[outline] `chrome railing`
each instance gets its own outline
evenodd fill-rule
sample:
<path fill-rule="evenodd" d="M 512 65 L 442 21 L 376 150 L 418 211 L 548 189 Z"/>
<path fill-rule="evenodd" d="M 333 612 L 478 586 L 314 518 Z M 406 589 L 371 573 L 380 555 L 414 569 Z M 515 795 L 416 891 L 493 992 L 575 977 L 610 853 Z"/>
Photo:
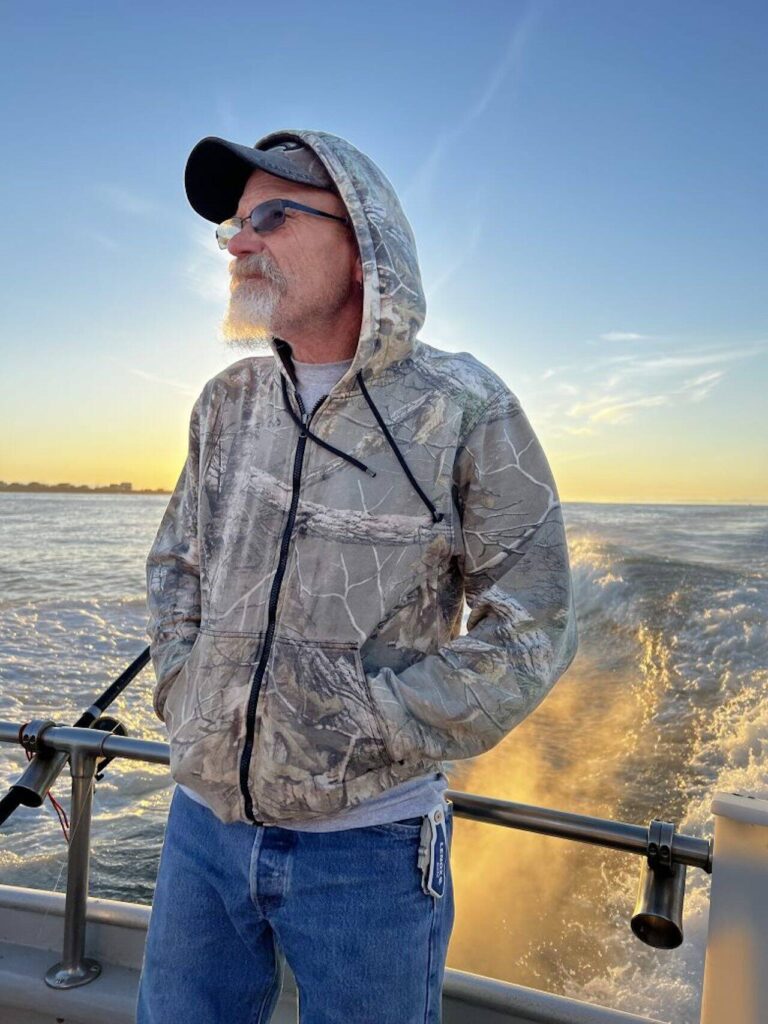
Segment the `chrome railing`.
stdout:
<path fill-rule="evenodd" d="M 100 963 L 84 956 L 93 788 L 99 759 L 121 758 L 169 765 L 169 746 L 165 743 L 139 740 L 100 729 L 96 723 L 90 728 L 59 726 L 47 719 L 20 724 L 0 721 L 0 742 L 21 745 L 34 756 L 14 787 L 16 803 L 40 807 L 47 792 L 66 763 L 70 764 L 72 787 L 62 959 L 46 971 L 45 980 L 50 987 L 64 989 L 86 984 L 100 975 Z M 676 833 L 672 823 L 653 818 L 648 827 L 496 799 L 447 789 L 446 796 L 453 804 L 453 816 L 597 845 L 644 857 L 636 906 L 630 922 L 636 937 L 655 948 L 673 948 L 682 942 L 682 913 L 686 865 L 712 872 L 712 841 Z"/>

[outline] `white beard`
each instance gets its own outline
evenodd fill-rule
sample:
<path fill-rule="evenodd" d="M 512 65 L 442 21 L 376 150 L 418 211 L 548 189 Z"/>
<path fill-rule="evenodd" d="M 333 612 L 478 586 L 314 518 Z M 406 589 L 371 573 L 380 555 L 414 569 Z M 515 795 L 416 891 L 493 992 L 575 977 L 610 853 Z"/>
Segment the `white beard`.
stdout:
<path fill-rule="evenodd" d="M 238 260 L 231 265 L 230 299 L 221 324 L 221 332 L 227 346 L 259 352 L 270 352 L 269 339 L 275 336 L 275 312 L 283 294 L 285 281 L 278 269 L 265 262 L 261 254 L 251 254 Z M 248 277 L 258 272 L 259 277 Z"/>

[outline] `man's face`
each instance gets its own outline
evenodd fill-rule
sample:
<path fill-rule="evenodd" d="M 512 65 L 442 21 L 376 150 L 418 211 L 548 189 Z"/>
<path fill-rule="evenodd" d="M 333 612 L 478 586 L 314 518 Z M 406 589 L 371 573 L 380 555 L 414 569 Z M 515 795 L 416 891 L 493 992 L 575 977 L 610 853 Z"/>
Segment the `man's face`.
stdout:
<path fill-rule="evenodd" d="M 257 234 L 249 223 L 228 243 L 228 250 L 234 258 L 230 264 L 230 298 L 221 328 L 226 342 L 233 347 L 269 351 L 269 337 L 299 337 L 309 326 L 314 332 L 326 326 L 330 333 L 341 310 L 355 297 L 359 298 L 362 275 L 357 244 L 351 225 L 287 208 L 285 224 L 271 232 Z M 246 219 L 254 207 L 268 199 L 279 198 L 290 199 L 339 216 L 348 215 L 343 203 L 336 193 L 288 181 L 257 168 L 247 181 L 234 216 Z"/>

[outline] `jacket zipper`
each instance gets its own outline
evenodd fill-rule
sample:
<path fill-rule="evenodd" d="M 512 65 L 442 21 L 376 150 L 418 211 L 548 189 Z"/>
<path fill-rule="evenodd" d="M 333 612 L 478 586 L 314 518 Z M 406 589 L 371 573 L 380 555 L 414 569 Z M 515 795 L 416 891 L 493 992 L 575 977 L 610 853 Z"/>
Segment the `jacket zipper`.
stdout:
<path fill-rule="evenodd" d="M 322 396 L 307 415 L 300 394 L 295 391 L 302 419 L 302 426 L 294 456 L 291 503 L 287 521 L 281 539 L 280 557 L 271 590 L 268 608 L 268 624 L 261 656 L 252 677 L 246 719 L 246 740 L 240 763 L 240 788 L 244 798 L 246 815 L 256 826 L 265 824 L 255 819 L 248 781 L 255 726 L 255 716 L 261 683 L 266 667 L 276 626 L 276 614 L 278 599 L 288 557 L 288 551 L 299 498 L 300 480 L 309 424 L 316 410 L 327 396 Z"/>

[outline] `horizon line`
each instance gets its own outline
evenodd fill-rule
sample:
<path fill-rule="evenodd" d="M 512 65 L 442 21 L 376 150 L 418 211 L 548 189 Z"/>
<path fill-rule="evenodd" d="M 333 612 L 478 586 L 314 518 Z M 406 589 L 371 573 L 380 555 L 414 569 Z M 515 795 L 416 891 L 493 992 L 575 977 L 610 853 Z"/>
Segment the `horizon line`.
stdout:
<path fill-rule="evenodd" d="M 153 495 L 172 495 L 174 488 L 140 488 L 119 490 L 116 485 L 104 484 L 100 485 L 60 483 L 55 485 L 50 485 L 40 481 L 32 481 L 26 483 L 15 481 L 10 484 L 0 481 L 0 494 L 32 494 L 49 493 L 68 494 L 64 487 L 81 488 L 86 487 L 92 489 L 92 493 L 106 493 L 110 496 Z M 679 499 L 669 501 L 629 499 L 569 499 L 560 497 L 561 504 L 575 505 L 579 504 L 678 506 L 756 507 L 761 508 L 768 507 L 768 500 Z M 42 489 L 37 491 L 27 489 L 34 483 Z M 81 490 L 77 494 L 88 493 Z M 110 486 L 115 489 L 109 491 Z"/>

